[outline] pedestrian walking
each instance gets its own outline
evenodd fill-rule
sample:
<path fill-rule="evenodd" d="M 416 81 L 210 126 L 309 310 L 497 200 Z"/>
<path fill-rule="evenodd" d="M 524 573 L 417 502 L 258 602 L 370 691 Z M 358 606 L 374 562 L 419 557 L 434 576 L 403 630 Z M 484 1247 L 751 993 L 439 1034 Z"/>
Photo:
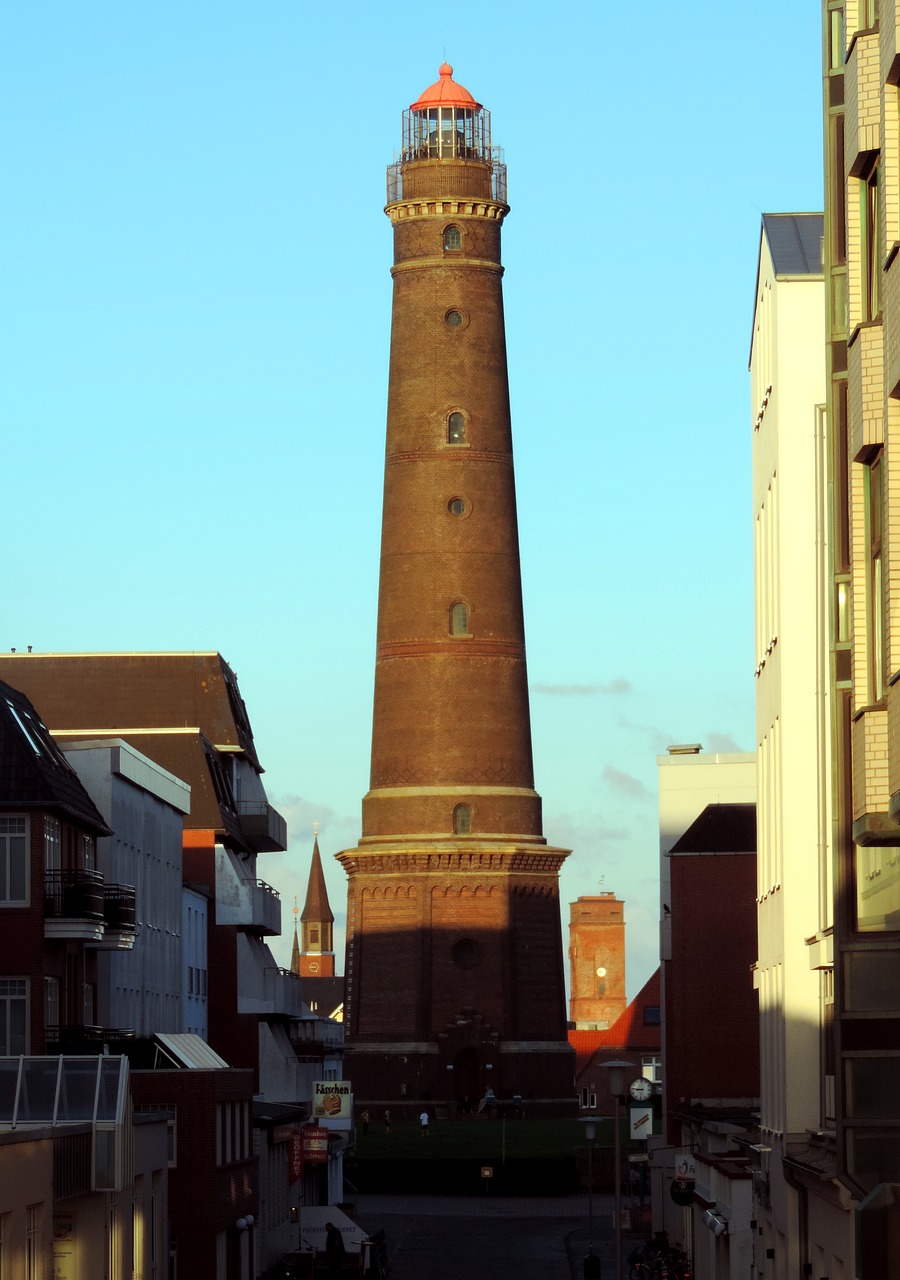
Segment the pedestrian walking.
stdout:
<path fill-rule="evenodd" d="M 326 1234 L 326 1240 L 325 1253 L 328 1266 L 328 1275 L 333 1276 L 340 1275 L 343 1269 L 343 1263 L 345 1248 L 341 1232 L 329 1221 L 325 1224 Z"/>
<path fill-rule="evenodd" d="M 390 1113 L 388 1109 L 385 1109 L 384 1115 L 384 1119 L 385 1133 L 390 1134 L 391 1130 L 391 1126 Z"/>
<path fill-rule="evenodd" d="M 429 1126 L 430 1118 L 427 1110 L 423 1110 L 419 1117 L 422 1136 L 426 1140 L 429 1135 Z"/>

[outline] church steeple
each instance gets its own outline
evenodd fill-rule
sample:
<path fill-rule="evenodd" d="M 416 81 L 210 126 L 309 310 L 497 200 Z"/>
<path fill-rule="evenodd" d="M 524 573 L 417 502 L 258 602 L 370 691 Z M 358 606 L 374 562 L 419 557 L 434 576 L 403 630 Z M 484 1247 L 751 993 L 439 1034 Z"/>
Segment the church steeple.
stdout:
<path fill-rule="evenodd" d="M 293 974 L 300 975 L 300 950 L 298 934 L 298 924 L 299 908 L 297 904 L 297 897 L 295 896 L 293 909 L 294 921 L 294 928 L 292 952 L 290 969 Z"/>
<path fill-rule="evenodd" d="M 307 889 L 306 899 L 300 916 L 301 930 L 301 944 L 298 960 L 298 971 L 301 976 L 334 977 L 335 961 L 333 947 L 333 927 L 334 917 L 330 908 L 316 832 Z M 295 923 L 295 947 L 296 943 L 296 927 Z"/>

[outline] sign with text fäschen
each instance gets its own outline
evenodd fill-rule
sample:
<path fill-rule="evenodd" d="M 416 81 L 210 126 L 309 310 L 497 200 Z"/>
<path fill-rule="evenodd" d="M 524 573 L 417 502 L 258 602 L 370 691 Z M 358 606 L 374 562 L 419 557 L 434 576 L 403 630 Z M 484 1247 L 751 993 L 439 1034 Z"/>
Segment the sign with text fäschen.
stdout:
<path fill-rule="evenodd" d="M 352 1122 L 352 1089 L 350 1081 L 318 1081 L 313 1083 L 312 1114 L 319 1124 L 329 1129 L 350 1129 Z"/>

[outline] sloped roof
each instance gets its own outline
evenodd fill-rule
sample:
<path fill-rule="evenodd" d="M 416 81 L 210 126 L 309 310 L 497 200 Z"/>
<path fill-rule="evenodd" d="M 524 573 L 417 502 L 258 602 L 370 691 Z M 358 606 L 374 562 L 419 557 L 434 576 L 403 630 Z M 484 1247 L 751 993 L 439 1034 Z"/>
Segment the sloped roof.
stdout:
<path fill-rule="evenodd" d="M 757 850 L 756 807 L 754 803 L 724 803 L 708 805 L 670 849 L 670 856 L 680 854 L 753 853 Z"/>
<path fill-rule="evenodd" d="M 108 730 L 130 741 L 128 729 L 180 730 L 197 727 L 217 749 L 241 751 L 261 770 L 245 705 L 234 672 L 218 651 L 170 653 L 41 653 L 0 655 L 0 674 L 21 689 L 42 708 L 52 730 L 78 730 L 84 737 L 105 735 Z"/>
<path fill-rule="evenodd" d="M 454 68 L 445 61 L 439 68 L 439 80 L 427 88 L 411 106 L 411 110 L 416 111 L 431 107 L 450 106 L 466 108 L 477 110 L 481 106 L 469 91 L 452 79 Z"/>
<path fill-rule="evenodd" d="M 822 243 L 824 232 L 824 215 L 820 213 L 791 213 L 775 214 L 762 214 L 764 234 L 768 243 L 776 276 L 822 276 L 824 271 L 822 259 Z"/>
<path fill-rule="evenodd" d="M 576 1054 L 576 1078 L 578 1078 L 598 1051 L 614 1049 L 629 1052 L 650 1052 L 659 1050 L 661 1043 L 661 1028 L 658 1023 L 644 1024 L 644 1011 L 646 1007 L 659 1007 L 661 998 L 660 971 L 658 967 L 638 993 L 611 1027 L 603 1030 L 569 1030 L 568 1039 Z"/>
<path fill-rule="evenodd" d="M 54 741 L 33 705 L 26 695 L 0 680 L 0 808 L 40 808 L 59 812 L 76 821 L 95 835 L 104 836 L 111 834 L 111 830 L 66 758 Z"/>
<path fill-rule="evenodd" d="M 305 903 L 300 918 L 302 922 L 324 922 L 333 923 L 334 919 L 329 903 L 317 838 L 315 838 Z"/>
<path fill-rule="evenodd" d="M 153 1037 L 178 1066 L 187 1069 L 205 1069 L 228 1068 L 229 1064 L 208 1045 L 199 1035 L 192 1033 L 170 1033 L 156 1032 Z"/>

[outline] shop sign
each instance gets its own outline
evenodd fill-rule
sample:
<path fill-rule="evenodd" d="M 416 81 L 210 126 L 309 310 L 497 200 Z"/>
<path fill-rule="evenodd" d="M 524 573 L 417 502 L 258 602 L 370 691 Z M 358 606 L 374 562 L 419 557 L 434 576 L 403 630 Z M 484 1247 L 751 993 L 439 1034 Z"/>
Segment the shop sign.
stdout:
<path fill-rule="evenodd" d="M 328 1130 L 316 1125 L 306 1125 L 301 1129 L 303 1162 L 310 1164 L 323 1163 L 328 1160 Z"/>

